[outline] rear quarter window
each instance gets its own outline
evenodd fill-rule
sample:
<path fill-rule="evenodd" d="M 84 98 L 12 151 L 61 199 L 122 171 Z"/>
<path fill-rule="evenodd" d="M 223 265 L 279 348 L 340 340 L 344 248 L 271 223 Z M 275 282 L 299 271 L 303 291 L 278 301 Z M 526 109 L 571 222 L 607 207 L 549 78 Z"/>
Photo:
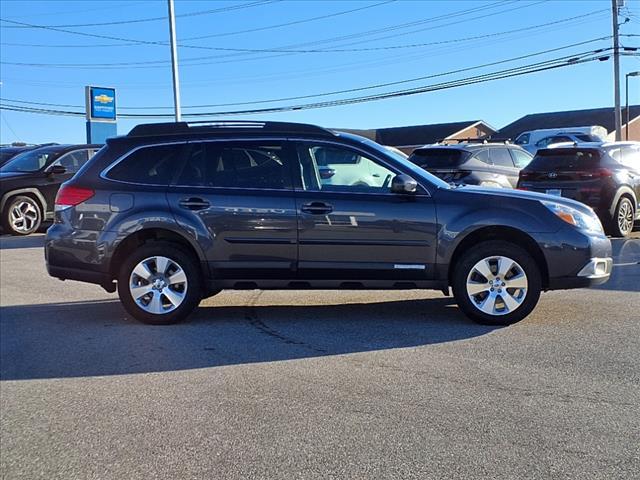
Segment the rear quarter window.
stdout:
<path fill-rule="evenodd" d="M 183 144 L 174 144 L 172 145 L 163 145 L 144 147 L 139 148 L 128 155 L 109 170 L 105 176 L 109 179 L 133 183 L 153 185 L 168 185 L 179 165 L 180 155 L 183 148 Z"/>

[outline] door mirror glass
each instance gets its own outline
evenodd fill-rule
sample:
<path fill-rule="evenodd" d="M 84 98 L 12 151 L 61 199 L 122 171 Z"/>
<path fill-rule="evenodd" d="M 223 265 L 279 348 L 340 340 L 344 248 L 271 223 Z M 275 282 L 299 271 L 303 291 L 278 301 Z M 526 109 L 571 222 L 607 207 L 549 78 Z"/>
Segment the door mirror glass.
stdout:
<path fill-rule="evenodd" d="M 391 184 L 391 192 L 398 194 L 415 194 L 417 190 L 417 184 L 416 180 L 405 174 L 399 174 L 394 177 Z"/>
<path fill-rule="evenodd" d="M 54 175 L 61 175 L 67 173 L 67 169 L 62 165 L 58 164 L 55 164 L 50 167 L 47 173 Z"/>

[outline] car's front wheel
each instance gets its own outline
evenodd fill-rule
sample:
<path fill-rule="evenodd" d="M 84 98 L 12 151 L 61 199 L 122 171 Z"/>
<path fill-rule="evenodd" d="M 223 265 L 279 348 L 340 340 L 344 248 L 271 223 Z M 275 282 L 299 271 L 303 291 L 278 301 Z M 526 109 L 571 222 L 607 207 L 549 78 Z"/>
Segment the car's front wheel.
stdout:
<path fill-rule="evenodd" d="M 15 235 L 28 235 L 37 231 L 41 224 L 42 220 L 42 214 L 41 209 L 37 201 L 28 196 L 16 196 L 7 202 L 2 213 L 2 223 L 6 232 Z"/>
<path fill-rule="evenodd" d="M 534 259 L 527 251 L 513 244 L 502 241 L 486 241 L 466 251 L 458 260 L 453 270 L 452 286 L 455 297 L 461 310 L 473 320 L 479 323 L 491 325 L 508 325 L 522 320 L 534 309 L 539 299 L 542 287 L 540 271 Z"/>
<path fill-rule="evenodd" d="M 202 286 L 201 274 L 196 261 L 192 256 L 177 245 L 166 242 L 152 242 L 134 250 L 124 261 L 118 277 L 118 292 L 125 309 L 134 317 L 145 324 L 166 325 L 176 323 L 187 317 L 198 305 L 202 297 Z"/>

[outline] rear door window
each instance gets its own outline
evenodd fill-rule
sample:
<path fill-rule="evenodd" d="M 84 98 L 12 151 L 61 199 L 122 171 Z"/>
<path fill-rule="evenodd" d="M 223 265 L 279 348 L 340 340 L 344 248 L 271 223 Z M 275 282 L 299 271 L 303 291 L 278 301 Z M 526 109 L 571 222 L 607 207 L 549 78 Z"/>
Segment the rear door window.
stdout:
<path fill-rule="evenodd" d="M 168 185 L 172 178 L 175 171 L 180 165 L 180 154 L 184 147 L 184 144 L 170 144 L 168 145 L 162 145 L 143 147 L 136 150 L 127 156 L 108 171 L 106 176 L 111 179 L 126 182 L 151 185 Z"/>
<path fill-rule="evenodd" d="M 514 164 L 510 154 L 507 148 L 490 148 L 489 151 L 491 162 L 496 166 L 513 168 Z"/>
<path fill-rule="evenodd" d="M 188 159 L 176 183 L 181 186 L 197 186 L 202 187 L 285 190 L 292 188 L 290 164 L 288 160 L 289 155 L 285 153 L 285 145 L 280 141 L 266 142 L 210 142 L 192 143 Z"/>

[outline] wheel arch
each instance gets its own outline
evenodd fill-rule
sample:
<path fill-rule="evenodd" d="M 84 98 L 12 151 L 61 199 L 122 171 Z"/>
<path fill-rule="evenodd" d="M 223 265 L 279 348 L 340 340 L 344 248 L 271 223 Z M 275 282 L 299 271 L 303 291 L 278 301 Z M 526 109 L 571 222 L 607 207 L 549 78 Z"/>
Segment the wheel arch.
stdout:
<path fill-rule="evenodd" d="M 549 286 L 549 272 L 547 263 L 544 254 L 534 239 L 526 233 L 521 230 L 512 227 L 504 226 L 485 226 L 471 232 L 462 239 L 455 248 L 450 260 L 448 270 L 448 282 L 451 286 L 455 266 L 462 255 L 475 245 L 485 241 L 494 240 L 499 240 L 509 242 L 526 250 L 533 258 L 539 268 L 544 290 Z"/>
<path fill-rule="evenodd" d="M 624 197 L 628 197 L 632 202 L 635 210 L 637 208 L 638 202 L 635 193 L 631 187 L 625 186 L 621 186 L 617 191 L 613 199 L 609 212 L 612 218 L 620 201 Z"/>
<path fill-rule="evenodd" d="M 41 209 L 41 213 L 43 220 L 46 214 L 48 205 L 46 200 L 40 191 L 36 188 L 22 188 L 18 189 L 12 190 L 4 194 L 0 200 L 0 212 L 4 212 L 4 209 L 8 201 L 12 198 L 16 196 L 22 195 L 29 196 L 33 198 L 38 202 Z"/>
<path fill-rule="evenodd" d="M 129 253 L 139 247 L 147 243 L 157 241 L 164 241 L 174 243 L 181 246 L 187 252 L 192 255 L 199 265 L 203 280 L 205 280 L 209 277 L 209 273 L 206 261 L 201 251 L 187 236 L 170 229 L 159 227 L 148 227 L 131 233 L 122 239 L 115 248 L 109 264 L 109 273 L 112 278 L 117 278 L 117 269 Z"/>

